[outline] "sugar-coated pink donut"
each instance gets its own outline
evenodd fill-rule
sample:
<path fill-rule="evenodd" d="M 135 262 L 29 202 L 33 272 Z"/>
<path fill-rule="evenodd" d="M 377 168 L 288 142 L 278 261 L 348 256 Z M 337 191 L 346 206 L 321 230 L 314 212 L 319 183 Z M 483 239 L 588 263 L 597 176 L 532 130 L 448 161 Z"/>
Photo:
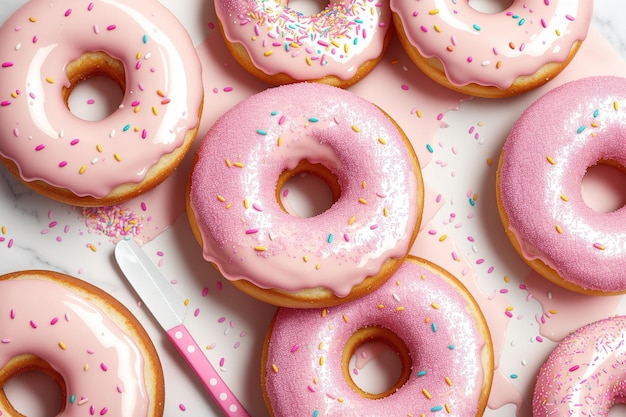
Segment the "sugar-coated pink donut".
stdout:
<path fill-rule="evenodd" d="M 616 316 L 592 323 L 582 327 L 569 335 L 555 348 L 541 368 L 538 375 L 533 396 L 533 417 L 561 416 L 580 417 L 586 416 L 605 417 L 613 405 L 624 402 L 626 395 L 626 316 Z"/>
<path fill-rule="evenodd" d="M 393 277 L 377 290 L 354 302 L 323 309 L 279 309 L 266 338 L 262 363 L 262 383 L 267 404 L 273 417 L 300 416 L 351 416 L 390 417 L 430 415 L 437 410 L 447 416 L 466 417 L 482 415 L 489 395 L 493 373 L 493 350 L 488 329 L 479 307 L 464 286 L 446 271 L 429 262 L 409 256 Z M 400 351 L 402 364 L 407 373 L 401 384 L 382 397 L 364 398 L 365 394 L 351 381 L 348 360 L 356 348 L 371 340 L 379 340 Z M 360 338 L 359 333 L 364 330 L 375 329 L 370 337 Z M 389 341 L 388 332 L 398 337 L 401 342 Z"/>
<path fill-rule="evenodd" d="M 608 294 L 626 292 L 626 209 L 622 208 L 610 213 L 599 213 L 584 203 L 580 185 L 588 167 L 607 161 L 622 167 L 626 166 L 626 148 L 622 139 L 626 136 L 626 78 L 598 76 L 584 79 L 565 84 L 547 93 L 528 108 L 514 125 L 503 148 L 498 173 L 498 203 L 506 232 L 520 254 L 538 272 L 556 283 L 576 291 Z"/>
<path fill-rule="evenodd" d="M 366 0 L 330 1 L 326 8 L 312 15 L 307 15 L 289 6 L 289 2 L 249 0 L 215 0 L 215 8 L 223 35 L 234 56 L 252 73 L 273 84 L 303 81 L 319 81 L 342 87 L 346 87 L 362 78 L 375 66 L 389 43 L 392 33 L 391 14 L 388 1 Z"/>
<path fill-rule="evenodd" d="M 317 83 L 299 83 L 269 89 L 248 98 L 231 109 L 214 124 L 198 149 L 190 181 L 188 207 L 192 226 L 197 225 L 196 237 L 202 243 L 204 258 L 217 265 L 227 279 L 252 283 L 256 288 L 281 290 L 288 299 L 300 300 L 301 291 L 324 288 L 334 299 L 322 296 L 311 301 L 319 306 L 329 302 L 341 302 L 369 277 L 383 278 L 381 274 L 396 270 L 413 242 L 421 219 L 423 199 L 422 177 L 414 151 L 406 137 L 391 119 L 375 105 L 349 91 Z M 282 174 L 296 169 L 302 161 L 322 165 L 337 181 L 339 197 L 328 210 L 314 217 L 303 218 L 287 213 L 277 201 L 277 183 Z M 265 301 L 283 305 L 280 300 L 273 298 Z M 379 286 L 383 281 L 368 284 Z"/>
<path fill-rule="evenodd" d="M 154 0 L 112 1 L 30 0 L 18 9 L 0 28 L 0 155 L 23 181 L 41 191 L 49 191 L 49 187 L 39 187 L 40 182 L 60 190 L 69 190 L 71 197 L 64 197 L 62 192 L 52 193 L 60 199 L 73 204 L 98 205 L 114 204 L 132 197 L 157 185 L 177 166 L 194 139 L 202 107 L 203 94 L 200 62 L 190 38 L 184 27 L 166 7 Z M 100 121 L 83 120 L 71 113 L 67 104 L 68 92 L 84 79 L 93 76 L 111 76 L 124 92 L 122 102 L 112 114 Z"/>
<path fill-rule="evenodd" d="M 411 57 L 419 55 L 418 65 L 436 80 L 458 90 L 488 97 L 504 96 L 519 93 L 544 83 L 563 69 L 564 65 L 558 65 L 542 73 L 546 65 L 566 63 L 572 57 L 571 52 L 586 38 L 593 10 L 593 0 L 513 0 L 506 9 L 496 13 L 481 12 L 473 7 L 468 0 L 423 0 L 417 1 L 391 0 L 390 4 L 403 46 L 407 49 Z"/>

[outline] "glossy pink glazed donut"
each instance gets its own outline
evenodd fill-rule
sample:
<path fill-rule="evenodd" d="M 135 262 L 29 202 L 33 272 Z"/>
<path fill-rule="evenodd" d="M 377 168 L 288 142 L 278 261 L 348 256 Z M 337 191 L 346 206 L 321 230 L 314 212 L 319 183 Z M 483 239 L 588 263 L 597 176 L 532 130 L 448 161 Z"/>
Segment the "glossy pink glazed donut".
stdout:
<path fill-rule="evenodd" d="M 25 3 L 0 27 L 0 158 L 17 177 L 36 190 L 53 198 L 75 205 L 94 206 L 110 205 L 136 196 L 159 184 L 181 161 L 195 137 L 202 108 L 203 93 L 200 62 L 186 30 L 171 12 L 156 0 L 112 1 L 31 0 Z M 80 119 L 69 111 L 67 102 L 73 88 L 83 80 L 94 76 L 105 76 L 117 83 L 123 92 L 122 103 L 111 115 L 97 122 Z"/>
<path fill-rule="evenodd" d="M 377 290 L 354 302 L 323 309 L 279 309 L 266 338 L 262 362 L 262 383 L 267 404 L 272 416 L 279 417 L 298 415 L 335 417 L 342 416 L 359 416 L 382 417 L 430 415 L 438 411 L 447 416 L 465 417 L 482 415 L 489 395 L 493 373 L 493 351 L 489 332 L 481 311 L 469 292 L 450 274 L 434 264 L 409 256 L 393 277 Z M 397 385 L 381 395 L 364 393 L 351 379 L 348 361 L 358 347 L 371 340 L 385 342 L 399 354 L 404 372 Z"/>
<path fill-rule="evenodd" d="M 58 384 L 62 397 L 61 408 L 56 415 L 65 417 L 78 416 L 159 417 L 163 415 L 164 399 L 164 383 L 160 361 L 149 337 L 137 320 L 126 308 L 108 294 L 84 281 L 57 272 L 32 270 L 16 272 L 0 276 L 0 388 L 15 376 L 28 371 L 41 371 Z M 0 394 L 0 415 L 7 417 L 23 417 L 12 405 L 2 388 Z"/>
<path fill-rule="evenodd" d="M 337 304 L 362 295 L 383 283 L 402 262 L 414 240 L 420 223 L 423 204 L 423 186 L 420 168 L 411 144 L 396 124 L 376 106 L 351 92 L 327 85 L 312 83 L 299 83 L 269 89 L 248 98 L 231 109 L 211 127 L 197 152 L 188 190 L 188 215 L 197 240 L 202 245 L 204 258 L 217 266 L 224 276 L 241 289 L 260 299 L 277 305 L 309 307 Z M 314 217 L 302 218 L 288 213 L 280 204 L 278 194 L 284 181 L 303 172 L 314 173 L 326 181 L 337 199 L 328 210 Z"/>
<path fill-rule="evenodd" d="M 606 417 L 610 408 L 617 403 L 623 403 L 626 395 L 625 384 L 626 366 L 626 317 L 616 316 L 598 321 L 582 327 L 566 337 L 553 351 L 540 369 L 536 382 L 533 399 L 533 417 L 563 416 L 578 417 L 587 416 Z"/>
<path fill-rule="evenodd" d="M 600 213 L 591 208 L 584 202 L 581 191 L 582 180 L 588 168 L 598 163 L 609 163 L 621 167 L 626 166 L 626 148 L 622 139 L 626 136 L 626 78 L 598 76 L 567 83 L 547 93 L 528 108 L 514 125 L 503 147 L 497 177 L 497 196 L 499 209 L 506 233 L 523 259 L 540 274 L 557 284 L 575 291 L 596 294 L 613 294 L 626 292 L 626 209 L 622 208 L 610 213 Z"/>
<path fill-rule="evenodd" d="M 215 0 L 215 6 L 223 36 L 233 56 L 250 72 L 261 79 L 275 85 L 303 81 L 316 81 L 345 88 L 366 76 L 377 64 L 392 38 L 391 17 L 388 2 L 375 0 L 330 1 L 325 9 L 313 15 L 306 15 L 288 6 L 289 2 L 250 0 Z"/>
<path fill-rule="evenodd" d="M 543 84 L 557 75 L 572 59 L 587 34 L 593 10 L 593 0 L 513 0 L 509 8 L 497 13 L 485 13 L 474 9 L 468 0 L 425 0 L 417 1 L 391 0 L 390 5 L 402 45 L 417 66 L 438 83 L 464 93 L 486 97 L 503 97 L 521 93 Z"/>

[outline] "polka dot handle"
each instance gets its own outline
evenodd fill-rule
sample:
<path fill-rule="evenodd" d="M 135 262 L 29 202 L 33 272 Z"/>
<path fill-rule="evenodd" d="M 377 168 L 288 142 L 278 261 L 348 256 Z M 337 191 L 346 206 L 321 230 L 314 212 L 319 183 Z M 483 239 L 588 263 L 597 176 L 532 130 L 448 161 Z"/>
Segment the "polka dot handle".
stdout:
<path fill-rule="evenodd" d="M 226 417 L 250 417 L 250 415 L 225 383 L 206 357 L 184 325 L 179 325 L 166 332 L 167 334 L 178 350 L 195 372 Z"/>

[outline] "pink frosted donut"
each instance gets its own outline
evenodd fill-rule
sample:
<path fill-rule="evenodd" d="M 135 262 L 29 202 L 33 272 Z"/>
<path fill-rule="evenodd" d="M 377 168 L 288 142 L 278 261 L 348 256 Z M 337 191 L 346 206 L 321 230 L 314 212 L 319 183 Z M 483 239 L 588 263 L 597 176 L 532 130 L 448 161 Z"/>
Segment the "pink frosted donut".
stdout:
<path fill-rule="evenodd" d="M 325 9 L 313 15 L 306 15 L 288 6 L 289 2 L 249 0 L 215 0 L 215 7 L 222 34 L 233 56 L 252 74 L 265 81 L 275 85 L 304 81 L 316 81 L 345 88 L 366 76 L 380 60 L 392 37 L 391 18 L 388 2 L 375 0 L 330 1 Z"/>
<path fill-rule="evenodd" d="M 536 382 L 533 399 L 533 417 L 561 416 L 580 417 L 586 416 L 606 417 L 611 407 L 617 403 L 623 403 L 626 396 L 626 316 L 617 316 L 598 321 L 582 327 L 566 337 L 553 351 L 540 369 Z"/>
<path fill-rule="evenodd" d="M 438 83 L 464 93 L 486 97 L 503 97 L 521 93 L 541 85 L 553 78 L 569 63 L 586 37 L 593 13 L 593 0 L 513 0 L 509 8 L 497 13 L 481 12 L 472 7 L 468 0 L 455 1 L 427 0 L 416 1 L 391 0 L 390 5 L 395 23 L 402 45 L 416 65 Z"/>
<path fill-rule="evenodd" d="M 0 158 L 14 175 L 38 192 L 70 204 L 85 206 L 111 205 L 135 197 L 160 183 L 179 164 L 195 138 L 202 107 L 203 93 L 200 62 L 190 38 L 183 26 L 167 8 L 156 0 L 141 0 L 129 2 L 95 0 L 78 3 L 71 0 L 30 0 L 18 9 L 0 28 Z M 123 93 L 122 102 L 112 114 L 100 121 L 81 120 L 68 109 L 68 99 L 75 86 L 85 79 L 96 76 L 108 77 L 118 85 Z"/>
<path fill-rule="evenodd" d="M 164 405 L 164 383 L 160 361 L 149 337 L 139 322 L 122 304 L 105 292 L 79 279 L 56 272 L 34 270 L 16 272 L 0 276 L 0 387 L 4 388 L 5 384 L 14 377 L 28 371 L 38 371 L 49 376 L 58 386 L 62 397 L 59 410 L 50 410 L 51 415 L 64 417 L 81 416 L 162 417 Z M 12 405 L 4 390 L 0 388 L 0 415 L 7 417 L 24 417 Z"/>
<path fill-rule="evenodd" d="M 588 168 L 598 163 L 607 163 L 626 167 L 626 148 L 622 140 L 626 135 L 626 79 L 614 77 L 592 77 L 565 84 L 547 93 L 528 108 L 514 125 L 503 147 L 497 177 L 497 194 L 500 213 L 507 234 L 518 252 L 529 265 L 542 275 L 557 284 L 578 292 L 601 294 L 624 293 L 626 289 L 626 210 L 622 208 L 610 213 L 600 213 L 591 208 L 584 202 L 581 191 L 581 182 Z"/>
<path fill-rule="evenodd" d="M 195 236 L 203 248 L 204 258 L 217 265 L 222 274 L 251 295 L 277 305 L 309 307 L 336 304 L 357 297 L 382 284 L 401 263 L 415 239 L 421 218 L 423 203 L 423 188 L 420 168 L 412 146 L 398 126 L 383 112 L 371 103 L 348 91 L 322 84 L 298 83 L 265 90 L 236 105 L 213 125 L 197 151 L 188 191 L 188 214 Z M 314 217 L 302 218 L 288 213 L 279 202 L 280 185 L 301 172 L 312 173 L 321 177 L 334 192 L 336 201 L 328 210 Z"/>
<path fill-rule="evenodd" d="M 450 274 L 434 264 L 409 256 L 393 277 L 377 290 L 357 301 L 326 309 L 279 309 L 266 338 L 262 362 L 262 384 L 269 411 L 275 417 L 298 416 L 359 416 L 384 417 L 429 415 L 438 411 L 447 416 L 466 417 L 482 415 L 489 395 L 493 373 L 493 351 L 490 335 L 482 313 L 470 293 Z M 398 353 L 402 362 L 403 374 L 397 385 L 381 395 L 366 394 L 351 380 L 348 362 L 356 349 L 369 341 L 383 342 Z"/>

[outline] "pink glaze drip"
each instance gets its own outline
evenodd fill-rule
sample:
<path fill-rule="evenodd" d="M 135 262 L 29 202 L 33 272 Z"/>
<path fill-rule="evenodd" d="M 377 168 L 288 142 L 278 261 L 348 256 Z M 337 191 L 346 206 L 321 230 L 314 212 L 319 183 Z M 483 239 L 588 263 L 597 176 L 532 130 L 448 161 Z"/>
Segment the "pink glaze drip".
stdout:
<path fill-rule="evenodd" d="M 615 403 L 623 403 L 626 396 L 626 343 L 626 317 L 618 316 L 598 321 L 580 328 L 568 336 L 555 348 L 541 368 L 538 375 L 533 398 L 533 417 L 562 416 L 570 416 L 574 417 L 591 416 L 603 417 L 608 415 L 609 410 Z"/>
<path fill-rule="evenodd" d="M 202 101 L 202 84 L 200 64 L 195 50 L 185 29 L 165 7 L 154 1 L 123 2 L 115 0 L 95 0 L 81 6 L 69 0 L 34 0 L 28 2 L 14 13 L 0 29 L 0 61 L 8 64 L 0 66 L 0 155 L 15 162 L 25 181 L 42 180 L 55 186 L 67 188 L 80 196 L 104 197 L 117 185 L 141 182 L 149 168 L 161 158 L 182 145 L 186 131 L 198 124 L 198 110 Z M 125 64 L 126 86 L 123 101 L 115 112 L 99 122 L 81 120 L 72 114 L 64 103 L 62 89 L 70 86 L 65 69 L 68 63 L 91 51 L 103 51 Z"/>
<path fill-rule="evenodd" d="M 128 336 L 102 311 L 79 295 L 64 287 L 47 281 L 22 279 L 0 282 L 0 341 L 0 368 L 16 356 L 24 354 L 34 355 L 49 363 L 63 378 L 66 385 L 68 398 L 64 399 L 65 409 L 61 416 L 88 416 L 92 407 L 96 415 L 106 415 L 124 417 L 147 416 L 149 400 L 143 375 L 144 362 L 140 350 Z"/>
<path fill-rule="evenodd" d="M 369 0 L 353 0 L 346 2 L 333 1 L 320 13 L 310 16 L 305 15 L 279 1 L 241 0 L 217 0 L 214 5 L 226 38 L 229 42 L 243 44 L 255 66 L 270 75 L 285 73 L 298 81 L 315 80 L 332 74 L 343 80 L 347 80 L 355 76 L 357 69 L 366 62 L 380 56 L 383 50 L 384 40 L 391 23 L 391 15 L 387 1 Z"/>
<path fill-rule="evenodd" d="M 367 276 L 376 275 L 387 258 L 401 258 L 407 253 L 413 230 L 418 227 L 421 214 L 419 207 L 421 174 L 415 170 L 410 158 L 410 152 L 397 129 L 381 111 L 369 102 L 347 91 L 325 85 L 301 83 L 269 89 L 247 99 L 230 110 L 212 126 L 199 148 L 191 180 L 190 202 L 202 235 L 204 258 L 218 265 L 225 277 L 233 280 L 246 279 L 263 288 L 277 288 L 292 291 L 308 288 L 324 287 L 343 297 Z M 304 159 L 314 163 L 321 163 L 337 177 L 342 195 L 330 209 L 315 217 L 299 218 L 284 212 L 276 202 L 276 183 L 282 171 L 293 169 Z"/>
<path fill-rule="evenodd" d="M 565 61 L 576 41 L 582 41 L 586 38 L 593 10 L 593 0 L 514 0 L 509 8 L 499 13 L 483 13 L 473 8 L 467 0 L 425 0 L 417 1 L 391 0 L 391 9 L 401 20 L 409 40 L 425 58 L 437 57 L 441 60 L 447 77 L 452 84 L 461 86 L 473 83 L 505 89 L 511 86 L 517 77 L 533 74 L 545 64 Z"/>
<path fill-rule="evenodd" d="M 626 290 L 626 277 L 623 273 L 626 269 L 626 209 L 622 208 L 610 213 L 599 213 L 588 207 L 582 198 L 581 183 L 587 168 L 603 160 L 613 161 L 626 167 L 626 149 L 623 145 L 626 122 L 626 79 L 608 76 L 588 78 L 565 84 L 549 92 L 529 107 L 515 124 L 504 146 L 499 178 L 502 205 L 510 223 L 510 231 L 514 233 L 527 260 L 539 259 L 554 269 L 564 280 L 582 288 L 610 293 Z"/>
<path fill-rule="evenodd" d="M 468 299 L 435 269 L 415 258 L 408 258 L 392 278 L 379 289 L 357 301 L 322 310 L 312 309 L 279 309 L 270 335 L 266 368 L 265 386 L 275 417 L 298 415 L 319 416 L 386 416 L 429 415 L 437 411 L 447 416 L 465 417 L 478 415 L 478 406 L 483 382 L 492 375 L 484 372 L 481 360 L 482 348 L 491 349 L 490 341 L 483 339 L 476 327 L 476 320 L 468 311 Z M 342 355 L 344 343 L 359 329 L 366 326 L 379 326 L 389 329 L 402 339 L 411 353 L 412 371 L 408 381 L 395 393 L 378 400 L 366 400 L 349 387 L 342 373 Z M 433 398 L 428 399 L 423 389 Z"/>

